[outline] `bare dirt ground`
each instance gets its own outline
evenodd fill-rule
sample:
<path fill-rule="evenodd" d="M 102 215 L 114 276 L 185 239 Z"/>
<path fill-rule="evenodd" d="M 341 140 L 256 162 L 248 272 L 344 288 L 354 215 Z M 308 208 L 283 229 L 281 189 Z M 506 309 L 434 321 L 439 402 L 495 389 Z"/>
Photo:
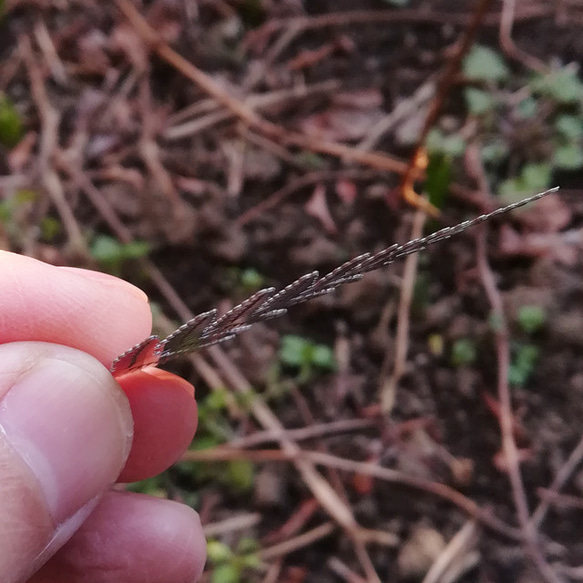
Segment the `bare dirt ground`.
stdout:
<path fill-rule="evenodd" d="M 577 67 L 583 58 L 583 6 L 575 1 L 520 0 L 516 2 L 259 0 L 67 2 L 6 0 L 0 27 L 0 247 L 59 264 L 105 269 L 142 286 L 156 304 L 156 326 L 164 335 L 190 315 L 217 306 L 223 311 L 264 285 L 282 287 L 308 270 L 328 271 L 351 256 L 380 249 L 495 208 L 515 190 L 518 198 L 555 183 L 564 189 L 528 209 L 430 248 L 421 256 L 374 273 L 337 293 L 297 307 L 279 321 L 258 325 L 233 342 L 171 366 L 196 384 L 201 413 L 199 436 L 183 461 L 160 478 L 130 487 L 191 503 L 200 513 L 211 541 L 206 581 L 356 582 L 363 581 L 575 581 L 583 578 L 582 474 L 583 364 L 583 214 L 582 181 L 583 99 Z M 433 220 L 402 200 L 403 182 L 425 124 L 428 181 L 416 184 L 442 212 Z"/>

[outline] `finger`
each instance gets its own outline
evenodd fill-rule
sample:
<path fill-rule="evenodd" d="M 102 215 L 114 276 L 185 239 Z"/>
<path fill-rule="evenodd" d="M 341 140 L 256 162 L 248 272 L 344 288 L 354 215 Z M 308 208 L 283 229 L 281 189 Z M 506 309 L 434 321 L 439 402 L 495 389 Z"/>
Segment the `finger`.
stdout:
<path fill-rule="evenodd" d="M 149 335 L 151 327 L 151 315 L 145 294 L 127 282 L 102 273 L 72 268 L 55 267 L 28 257 L 0 251 L 0 312 L 2 319 L 0 330 L 0 343 L 34 340 L 70 346 L 89 353 L 109 367 L 114 358 Z"/>
<path fill-rule="evenodd" d="M 205 558 L 205 542 L 198 516 L 191 508 L 171 501 L 158 499 L 142 495 L 117 492 L 110 492 L 105 495 L 95 510 L 69 542 L 32 578 L 28 583 L 85 583 L 89 582 L 110 583 L 192 583 L 198 579 L 203 569 Z"/>
<path fill-rule="evenodd" d="M 107 370 L 97 361 L 85 353 L 66 347 L 34 342 L 24 342 L 0 345 L 0 582 L 22 581 L 68 539 L 97 503 L 99 497 L 115 480 L 124 465 L 130 449 L 132 432 L 132 417 L 127 400 Z"/>
<path fill-rule="evenodd" d="M 128 398 L 134 420 L 134 437 L 131 452 L 118 481 L 129 482 L 140 480 L 158 474 L 177 461 L 192 441 L 197 425 L 197 409 L 194 397 L 194 387 L 183 379 L 159 369 L 150 368 L 118 379 Z"/>

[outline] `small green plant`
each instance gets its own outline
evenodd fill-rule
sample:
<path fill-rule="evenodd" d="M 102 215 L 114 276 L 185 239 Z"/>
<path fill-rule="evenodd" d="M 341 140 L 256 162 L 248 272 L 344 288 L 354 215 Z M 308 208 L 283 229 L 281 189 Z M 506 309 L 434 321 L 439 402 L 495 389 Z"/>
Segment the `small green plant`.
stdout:
<path fill-rule="evenodd" d="M 0 201 L 0 222 L 4 225 L 6 233 L 15 244 L 17 246 L 21 244 L 22 240 L 32 235 L 30 234 L 31 227 L 36 232 L 36 226 L 32 217 L 35 208 L 35 204 L 39 198 L 37 191 L 23 189 L 18 191 L 13 195 Z M 32 236 L 37 236 L 35 232 Z"/>
<path fill-rule="evenodd" d="M 451 356 L 450 360 L 453 367 L 460 368 L 470 366 L 476 361 L 477 355 L 477 349 L 474 341 L 468 338 L 459 338 L 452 344 Z"/>
<path fill-rule="evenodd" d="M 20 115 L 9 98 L 4 95 L 0 95 L 0 144 L 10 148 L 14 147 L 20 140 L 23 134 L 23 125 Z"/>
<path fill-rule="evenodd" d="M 216 447 L 234 438 L 234 433 L 228 418 L 228 409 L 230 405 L 236 406 L 240 409 L 248 410 L 255 395 L 249 395 L 233 394 L 225 389 L 211 392 L 199 402 L 198 409 L 199 425 L 197 434 L 191 445 L 190 450 L 200 451 Z M 219 463 L 187 462 L 181 462 L 176 466 L 179 472 L 197 482 L 212 480 L 224 485 L 236 493 L 246 493 L 252 488 L 255 474 L 255 466 L 247 460 L 233 460 Z"/>
<path fill-rule="evenodd" d="M 464 98 L 468 112 L 478 124 L 476 133 L 481 149 L 482 159 L 492 190 L 504 196 L 505 202 L 512 202 L 527 193 L 547 189 L 551 183 L 553 171 L 575 171 L 583 168 L 583 84 L 575 67 L 565 66 L 552 70 L 548 73 L 531 75 L 519 72 L 512 74 L 502 54 L 487 47 L 476 44 L 464 59 L 463 72 L 470 84 L 464 90 Z M 454 135 L 432 134 L 434 148 L 453 152 L 460 147 Z M 501 138 L 500 129 L 502 125 L 506 128 Z M 508 171 L 510 176 L 501 179 Z M 458 158 L 464 153 L 458 152 Z"/>
<path fill-rule="evenodd" d="M 429 197 L 429 201 L 437 208 L 441 210 L 444 206 L 452 179 L 452 158 L 443 153 L 435 150 L 429 157 L 428 165 L 426 170 L 425 191 Z"/>
<path fill-rule="evenodd" d="M 119 275 L 123 265 L 126 261 L 139 258 L 144 257 L 148 254 L 150 248 L 148 242 L 138 241 L 124 244 L 109 236 L 105 235 L 97 235 L 93 239 L 90 245 L 90 252 L 93 258 L 105 269 L 110 273 L 115 275 Z"/>
<path fill-rule="evenodd" d="M 225 290 L 238 295 L 246 296 L 253 293 L 266 285 L 266 281 L 264 276 L 254 268 L 248 268 L 242 269 L 238 267 L 231 267 L 225 270 L 222 285 Z"/>
<path fill-rule="evenodd" d="M 333 351 L 330 347 L 312 342 L 312 341 L 303 337 L 295 335 L 285 335 L 282 339 L 279 355 L 279 359 L 282 364 L 291 368 L 298 369 L 297 382 L 301 384 L 307 382 L 313 375 L 317 369 L 324 371 L 332 371 L 336 369 L 336 364 Z"/>
<path fill-rule="evenodd" d="M 562 68 L 551 71 L 550 73 L 537 75 L 530 83 L 530 87 L 534 94 L 549 98 L 561 105 L 581 107 L 583 98 L 583 84 L 578 77 L 576 69 L 570 65 Z"/>
<path fill-rule="evenodd" d="M 517 319 L 521 328 L 526 334 L 531 335 L 543 328 L 546 322 L 546 316 L 545 312 L 541 307 L 534 305 L 526 305 L 520 307 L 517 314 Z"/>
<path fill-rule="evenodd" d="M 31 204 L 38 200 L 38 193 L 31 190 L 19 190 L 15 195 L 0 201 L 0 221 L 8 225 L 11 222 L 18 221 L 17 215 Z"/>
<path fill-rule="evenodd" d="M 42 220 L 40 225 L 43 241 L 51 242 L 61 233 L 62 229 L 61 224 L 59 220 L 53 217 L 47 216 Z"/>
<path fill-rule="evenodd" d="M 213 566 L 211 577 L 212 583 L 241 583 L 245 581 L 244 576 L 246 570 L 260 568 L 261 562 L 257 554 L 259 546 L 256 540 L 249 538 L 241 538 L 234 551 L 222 542 L 212 540 L 208 541 L 207 546 L 207 552 L 208 560 Z"/>
<path fill-rule="evenodd" d="M 440 129 L 436 127 L 431 129 L 427 137 L 426 144 L 427 149 L 430 155 L 440 155 L 451 160 L 462 156 L 466 148 L 466 142 L 462 136 L 456 133 L 448 134 L 445 133 Z"/>
<path fill-rule="evenodd" d="M 505 180 L 500 184 L 499 193 L 504 196 L 506 202 L 512 202 L 521 198 L 526 193 L 547 189 L 551 181 L 552 171 L 552 166 L 550 162 L 534 162 L 525 164 L 522 168 L 518 176 L 512 177 Z"/>
<path fill-rule="evenodd" d="M 525 386 L 534 371 L 540 352 L 536 346 L 529 344 L 514 343 L 512 347 L 511 362 L 508 373 L 508 381 L 513 386 Z"/>
<path fill-rule="evenodd" d="M 474 45 L 465 58 L 462 67 L 463 72 L 466 77 L 474 81 L 480 81 L 488 83 L 501 83 L 509 79 L 510 73 L 509 69 L 501 55 L 492 49 L 482 45 Z"/>

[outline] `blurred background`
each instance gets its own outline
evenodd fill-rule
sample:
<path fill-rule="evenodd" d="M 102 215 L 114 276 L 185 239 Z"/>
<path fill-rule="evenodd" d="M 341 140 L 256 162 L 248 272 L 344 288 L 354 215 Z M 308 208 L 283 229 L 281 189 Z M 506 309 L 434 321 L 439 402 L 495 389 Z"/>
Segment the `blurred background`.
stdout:
<path fill-rule="evenodd" d="M 99 269 L 134 282 L 151 296 L 156 332 L 164 336 L 194 314 L 216 307 L 223 312 L 264 286 L 282 287 L 309 270 L 328 271 L 349 258 L 437 230 L 559 184 L 561 193 L 445 242 L 337 292 L 295 308 L 279 320 L 257 325 L 234 341 L 168 365 L 196 385 L 200 414 L 199 433 L 182 461 L 162 475 L 127 488 L 182 501 L 199 511 L 209 540 L 205 581 L 216 583 L 261 582 L 432 582 L 577 581 L 583 577 L 581 422 L 583 415 L 583 78 L 583 3 L 579 0 L 362 0 L 159 0 L 137 3 L 126 0 L 5 0 L 0 3 L 0 247 L 54 264 Z"/>

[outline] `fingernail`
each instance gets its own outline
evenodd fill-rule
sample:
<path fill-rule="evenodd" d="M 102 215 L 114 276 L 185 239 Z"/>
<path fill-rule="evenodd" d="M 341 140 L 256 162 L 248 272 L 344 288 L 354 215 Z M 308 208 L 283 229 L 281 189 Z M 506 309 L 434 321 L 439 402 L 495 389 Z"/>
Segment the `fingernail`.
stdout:
<path fill-rule="evenodd" d="M 38 480 L 55 523 L 60 524 L 114 482 L 125 462 L 131 446 L 132 426 L 131 415 L 125 397 L 105 369 L 87 355 L 71 350 L 72 357 L 65 360 L 49 357 L 38 362 L 11 387 L 0 404 L 0 428 L 5 434 L 8 442 L 29 466 Z"/>

